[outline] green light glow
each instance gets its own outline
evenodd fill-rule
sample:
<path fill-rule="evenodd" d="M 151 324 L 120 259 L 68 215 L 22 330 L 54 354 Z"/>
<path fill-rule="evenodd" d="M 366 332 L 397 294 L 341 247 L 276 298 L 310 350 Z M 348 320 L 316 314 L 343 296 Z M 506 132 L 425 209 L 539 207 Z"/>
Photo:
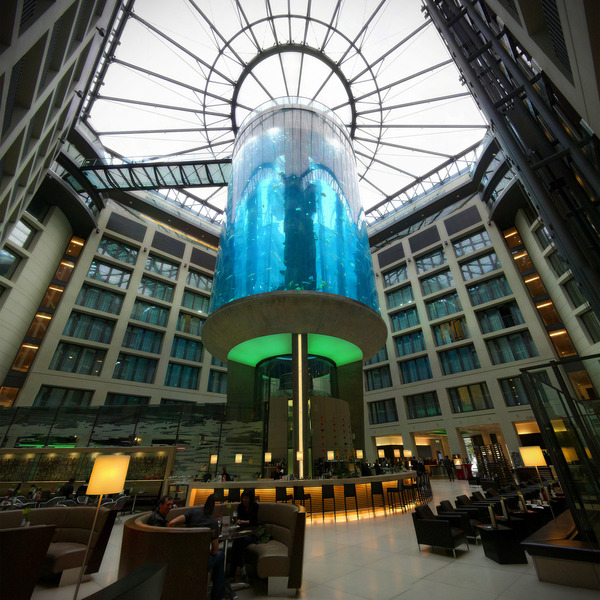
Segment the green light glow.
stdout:
<path fill-rule="evenodd" d="M 277 334 L 255 338 L 242 343 L 234 347 L 228 354 L 228 359 L 237 362 L 251 366 L 254 366 L 264 359 L 277 356 L 288 355 L 292 354 L 291 334 Z M 338 367 L 353 362 L 363 360 L 362 352 L 356 345 L 338 338 L 317 334 L 308 334 L 308 354 L 322 356 L 333 360 Z"/>
<path fill-rule="evenodd" d="M 329 358 L 335 362 L 338 367 L 349 363 L 363 360 L 362 351 L 355 345 L 339 338 L 317 334 L 308 334 L 308 353 Z"/>

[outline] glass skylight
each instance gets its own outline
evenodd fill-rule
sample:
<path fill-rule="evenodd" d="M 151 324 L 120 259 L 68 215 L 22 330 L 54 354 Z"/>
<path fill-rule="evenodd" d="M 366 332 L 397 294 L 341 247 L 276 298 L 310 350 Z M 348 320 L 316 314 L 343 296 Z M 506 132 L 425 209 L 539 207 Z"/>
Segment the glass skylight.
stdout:
<path fill-rule="evenodd" d="M 97 76 L 84 106 L 83 118 L 98 135 L 108 155 L 134 160 L 210 160 L 230 158 L 237 129 L 245 117 L 266 101 L 285 96 L 299 96 L 318 101 L 334 112 L 348 128 L 356 154 L 361 200 L 366 209 L 387 203 L 397 209 L 403 200 L 399 193 L 482 140 L 487 126 L 440 37 L 417 0 L 354 0 L 350 1 L 272 0 L 138 0 L 130 13 L 120 15 L 125 24 L 118 41 L 112 32 L 106 32 L 113 46 L 106 51 L 104 77 Z M 226 202 L 226 187 L 191 190 L 169 195 L 182 205 L 203 202 L 224 209 Z"/>

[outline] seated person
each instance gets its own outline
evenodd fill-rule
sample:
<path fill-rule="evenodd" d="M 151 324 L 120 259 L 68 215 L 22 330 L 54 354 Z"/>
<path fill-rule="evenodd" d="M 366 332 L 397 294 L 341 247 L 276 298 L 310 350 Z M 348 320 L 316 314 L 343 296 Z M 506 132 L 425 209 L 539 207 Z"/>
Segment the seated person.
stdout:
<path fill-rule="evenodd" d="M 225 596 L 225 581 L 224 558 L 223 552 L 219 550 L 219 543 L 218 522 L 212 515 L 214 511 L 215 502 L 215 498 L 214 494 L 210 494 L 207 498 L 203 509 L 193 508 L 182 515 L 177 516 L 168 523 L 168 527 L 207 527 L 212 530 L 212 536 L 210 548 L 209 567 L 212 573 L 212 581 L 211 600 L 222 600 Z"/>
<path fill-rule="evenodd" d="M 241 502 L 238 506 L 237 510 L 238 518 L 237 523 L 240 527 L 249 526 L 258 526 L 258 503 L 255 501 L 254 496 L 250 491 L 244 491 L 241 497 Z M 235 577 L 239 568 L 241 576 L 245 578 L 244 555 L 245 549 L 252 541 L 252 535 L 247 535 L 234 539 L 231 551 L 230 577 Z"/>
<path fill-rule="evenodd" d="M 79 486 L 75 492 L 75 497 L 86 496 L 87 494 L 87 490 L 89 482 L 89 479 L 83 483 Z"/>
<path fill-rule="evenodd" d="M 61 497 L 63 496 L 70 500 L 74 494 L 74 486 L 75 478 L 70 478 L 68 482 L 62 485 L 57 492 L 57 496 Z"/>
<path fill-rule="evenodd" d="M 158 526 L 163 527 L 167 527 L 167 522 L 166 518 L 174 504 L 172 496 L 164 495 L 159 501 L 158 507 L 154 510 L 148 519 L 148 525 Z"/>
<path fill-rule="evenodd" d="M 276 480 L 280 480 L 282 477 L 283 476 L 282 469 L 281 465 L 277 465 L 275 470 L 272 475 L 272 479 Z"/>

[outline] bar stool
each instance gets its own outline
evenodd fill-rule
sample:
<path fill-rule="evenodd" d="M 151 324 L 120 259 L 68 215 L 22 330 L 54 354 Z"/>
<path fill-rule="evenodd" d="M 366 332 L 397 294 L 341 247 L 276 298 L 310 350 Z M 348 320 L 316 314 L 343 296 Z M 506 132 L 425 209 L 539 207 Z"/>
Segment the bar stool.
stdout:
<path fill-rule="evenodd" d="M 276 494 L 276 502 L 283 502 L 287 503 L 288 501 L 293 500 L 293 496 L 292 495 L 287 493 L 287 488 L 285 487 L 277 487 L 275 488 Z"/>
<path fill-rule="evenodd" d="M 408 510 L 409 505 L 413 503 L 416 505 L 417 503 L 417 485 L 412 479 L 408 480 L 404 479 L 402 483 L 404 493 L 405 497 L 405 505 Z M 407 482 L 410 481 L 410 483 Z"/>
<path fill-rule="evenodd" d="M 396 495 L 398 498 L 398 503 L 402 511 L 404 511 L 404 506 L 402 496 L 403 492 L 402 487 L 402 480 L 397 481 L 397 486 L 393 487 L 391 486 L 387 488 L 388 504 L 391 510 L 395 512 L 396 508 L 396 502 L 394 498 Z"/>
<path fill-rule="evenodd" d="M 332 499 L 333 501 L 334 523 L 336 520 L 336 509 L 334 489 L 334 485 L 322 485 L 322 510 L 323 522 L 324 518 L 325 510 L 324 508 L 325 500 Z"/>
<path fill-rule="evenodd" d="M 357 515 L 357 519 L 359 519 L 358 503 L 357 499 L 356 488 L 355 484 L 344 484 L 344 503 L 346 518 L 347 520 L 347 498 L 354 498 L 355 502 L 355 506 Z"/>
<path fill-rule="evenodd" d="M 309 501 L 311 522 L 312 520 L 312 505 L 311 494 L 306 494 L 304 491 L 304 486 L 293 486 L 293 501 L 295 505 L 299 501 L 302 506 L 305 506 L 305 501 L 307 500 Z"/>
<path fill-rule="evenodd" d="M 372 482 L 370 487 L 371 491 L 371 497 L 373 513 L 375 517 L 374 498 L 375 495 L 381 496 L 383 509 L 384 509 L 384 515 L 387 516 L 385 504 L 384 494 L 382 482 Z"/>

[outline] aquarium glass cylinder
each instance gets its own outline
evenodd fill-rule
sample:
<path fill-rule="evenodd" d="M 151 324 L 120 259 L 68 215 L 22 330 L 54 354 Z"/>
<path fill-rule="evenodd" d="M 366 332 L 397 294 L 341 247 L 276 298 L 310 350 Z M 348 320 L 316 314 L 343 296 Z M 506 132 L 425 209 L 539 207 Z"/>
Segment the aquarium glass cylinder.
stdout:
<path fill-rule="evenodd" d="M 345 126 L 326 108 L 305 100 L 288 98 L 274 101 L 254 111 L 240 127 L 232 156 L 232 178 L 229 185 L 227 213 L 218 256 L 211 305 L 211 311 L 239 298 L 276 291 L 299 290 L 334 294 L 353 299 L 378 310 L 366 225 L 359 198 L 354 154 Z"/>

